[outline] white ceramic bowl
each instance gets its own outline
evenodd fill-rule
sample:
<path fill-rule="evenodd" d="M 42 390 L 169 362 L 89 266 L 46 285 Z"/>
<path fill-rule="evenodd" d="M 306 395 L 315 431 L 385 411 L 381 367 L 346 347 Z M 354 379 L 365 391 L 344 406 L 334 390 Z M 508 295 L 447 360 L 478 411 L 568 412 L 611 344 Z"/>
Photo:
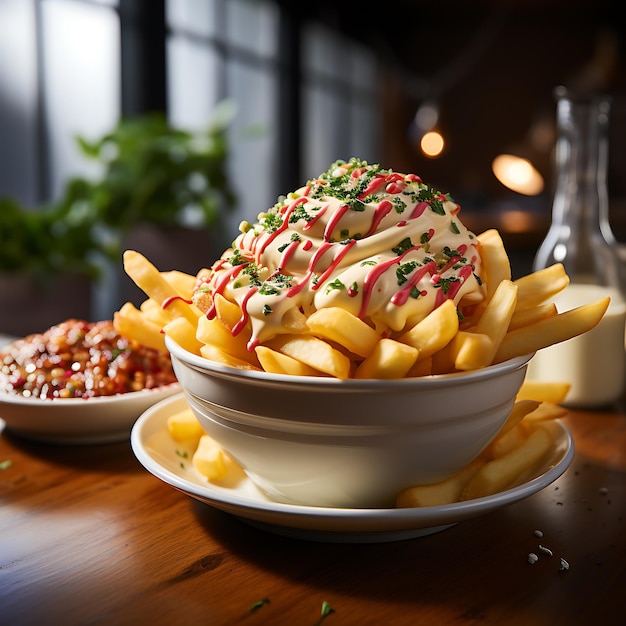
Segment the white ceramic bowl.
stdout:
<path fill-rule="evenodd" d="M 106 443 L 128 440 L 133 424 L 142 413 L 156 403 L 181 391 L 181 387 L 177 382 L 161 387 L 116 395 L 88 398 L 49 399 L 27 398 L 14 394 L 0 393 L 0 424 L 4 421 L 8 430 L 20 436 L 41 442 L 68 445 Z"/>
<path fill-rule="evenodd" d="M 524 378 L 530 355 L 475 371 L 404 380 L 341 380 L 326 378 L 286 376 L 236 369 L 218 364 L 185 351 L 170 338 L 166 338 L 175 373 L 189 404 L 204 428 L 243 468 L 251 480 L 272 498 L 281 502 L 318 506 L 365 508 L 393 506 L 396 494 L 406 487 L 440 481 L 463 467 L 479 454 L 498 432 L 511 409 Z"/>

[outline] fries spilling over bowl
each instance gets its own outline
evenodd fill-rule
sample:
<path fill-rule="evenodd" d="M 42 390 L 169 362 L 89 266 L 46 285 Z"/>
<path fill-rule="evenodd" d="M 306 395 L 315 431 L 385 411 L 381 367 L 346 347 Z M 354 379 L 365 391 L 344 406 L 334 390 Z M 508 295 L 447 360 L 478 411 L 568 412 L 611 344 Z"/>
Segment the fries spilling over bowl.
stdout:
<path fill-rule="evenodd" d="M 402 174 L 356 159 L 335 162 L 327 171 L 277 202 L 253 223 L 243 223 L 233 244 L 217 261 L 194 276 L 176 272 L 161 272 L 140 253 L 130 250 L 124 253 L 124 269 L 149 298 L 138 309 L 128 302 L 113 317 L 118 331 L 152 345 L 177 346 L 173 361 L 178 378 L 186 392 L 190 391 L 181 353 L 193 355 L 194 372 L 204 369 L 241 376 L 247 383 L 293 385 L 343 385 L 343 389 L 365 389 L 358 381 L 384 392 L 383 381 L 417 386 L 427 381 L 477 377 L 479 372 L 506 369 L 505 364 L 526 356 L 521 368 L 535 351 L 589 331 L 601 320 L 609 305 L 609 297 L 560 313 L 551 299 L 570 283 L 561 263 L 512 281 L 510 261 L 499 233 L 491 229 L 475 236 L 459 219 L 460 205 L 413 174 Z M 227 417 L 219 411 L 229 409 L 228 424 L 239 423 L 237 415 L 256 413 L 253 403 L 233 399 L 204 397 L 206 407 L 193 407 L 206 430 L 214 429 L 218 441 L 270 493 L 285 500 L 301 501 L 301 497 L 275 487 L 277 471 L 263 478 L 260 463 L 251 471 L 247 457 L 225 433 Z M 474 461 L 488 446 L 508 418 L 523 380 L 523 371 L 519 382 L 500 403 L 491 432 L 478 434 L 479 446 L 467 441 Z M 389 487 L 394 495 L 426 478 L 429 483 L 441 482 L 466 465 L 465 460 L 452 471 L 451 466 L 407 478 L 410 468 Z M 534 400 L 563 398 L 563 390 L 543 385 Z M 352 503 L 350 496 L 314 497 L 307 500 L 316 503 Z M 416 421 L 431 408 L 416 401 L 410 406 Z M 353 395 L 357 415 L 369 394 Z M 387 414 L 407 407 L 395 408 L 394 395 L 387 394 Z M 296 421 L 303 410 L 300 401 L 288 419 Z M 460 397 L 458 417 L 470 410 Z M 370 441 L 354 443 L 355 448 L 375 446 Z M 261 406 L 263 417 L 274 416 Z M 378 418 L 382 423 L 389 418 L 384 412 Z M 212 393 L 225 393 L 211 385 Z M 374 500 L 364 496 L 355 502 Z"/>

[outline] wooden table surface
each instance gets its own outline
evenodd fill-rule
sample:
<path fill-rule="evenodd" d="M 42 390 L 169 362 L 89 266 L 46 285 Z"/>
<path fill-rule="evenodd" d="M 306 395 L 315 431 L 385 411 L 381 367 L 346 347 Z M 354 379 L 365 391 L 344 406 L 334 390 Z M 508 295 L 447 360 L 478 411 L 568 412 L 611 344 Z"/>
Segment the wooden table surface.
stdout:
<path fill-rule="evenodd" d="M 410 540 L 371 544 L 336 544 L 290 539 L 253 528 L 178 491 L 148 473 L 135 458 L 128 443 L 74 447 L 51 446 L 23 441 L 4 431 L 0 439 L 0 479 L 0 624 L 14 626 L 30 624 L 176 624 L 312 625 L 319 623 L 323 602 L 332 608 L 323 625 L 524 625 L 591 624 L 599 626 L 624 623 L 626 612 L 626 415 L 612 412 L 573 413 L 565 419 L 577 445 L 573 463 L 562 477 L 542 491 L 522 501 L 431 535 Z M 532 551 L 541 557 L 534 565 L 527 560 Z M 553 557 L 539 551 L 539 543 L 553 551 Z M 569 570 L 560 570 L 560 557 L 570 564 Z"/>

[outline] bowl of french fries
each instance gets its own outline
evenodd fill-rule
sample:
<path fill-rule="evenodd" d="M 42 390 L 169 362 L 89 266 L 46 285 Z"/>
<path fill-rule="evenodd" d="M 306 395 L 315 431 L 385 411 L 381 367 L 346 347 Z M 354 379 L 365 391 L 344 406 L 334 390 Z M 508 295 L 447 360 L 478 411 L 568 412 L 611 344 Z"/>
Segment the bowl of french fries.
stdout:
<path fill-rule="evenodd" d="M 371 508 L 391 506 L 397 493 L 411 485 L 440 482 L 473 460 L 491 440 L 506 420 L 523 380 L 528 356 L 520 357 L 475 371 L 395 380 L 341 380 L 328 377 L 282 375 L 251 370 L 235 370 L 186 351 L 167 337 L 174 367 L 188 403 L 205 431 L 247 474 L 255 484 L 276 501 L 309 505 L 351 508 Z"/>
<path fill-rule="evenodd" d="M 244 222 L 234 243 L 210 268 L 199 270 L 192 287 L 174 289 L 159 270 L 137 251 L 125 251 L 125 269 L 152 304 L 123 312 L 145 333 L 143 310 L 158 310 L 161 321 L 152 320 L 152 331 L 164 335 L 175 372 L 189 404 L 203 428 L 267 495 L 278 501 L 317 506 L 364 508 L 390 506 L 400 492 L 414 485 L 439 484 L 463 469 L 488 448 L 510 417 L 524 381 L 528 361 L 536 351 L 592 329 L 608 308 L 608 298 L 561 313 L 551 301 L 570 281 L 560 263 L 513 281 L 508 255 L 496 229 L 475 235 L 460 222 L 458 204 L 414 175 L 400 174 L 356 159 L 335 162 L 325 173 L 284 197 L 250 224 Z"/>

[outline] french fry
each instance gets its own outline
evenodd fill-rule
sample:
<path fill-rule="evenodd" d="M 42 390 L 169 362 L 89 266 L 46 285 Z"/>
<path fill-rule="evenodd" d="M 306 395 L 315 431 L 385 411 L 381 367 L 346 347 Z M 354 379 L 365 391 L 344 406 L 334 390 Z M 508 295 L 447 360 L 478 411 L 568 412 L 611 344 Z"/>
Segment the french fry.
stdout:
<path fill-rule="evenodd" d="M 260 371 L 262 369 L 245 360 L 233 356 L 217 347 L 210 344 L 204 344 L 200 349 L 200 353 L 203 357 L 221 364 L 240 369 Z"/>
<path fill-rule="evenodd" d="M 171 270 L 169 271 L 161 272 L 163 277 L 177 292 L 182 298 L 191 299 L 196 282 L 196 276 L 177 270 Z"/>
<path fill-rule="evenodd" d="M 421 360 L 430 357 L 436 352 L 444 348 L 455 336 L 459 328 L 459 320 L 456 306 L 452 300 L 447 300 L 401 336 L 398 340 L 417 349 L 419 354 L 417 359 Z"/>
<path fill-rule="evenodd" d="M 238 324 L 242 316 L 242 312 L 239 305 L 228 300 L 222 294 L 216 293 L 213 300 L 215 306 L 217 319 L 230 331 Z"/>
<path fill-rule="evenodd" d="M 511 280 L 511 269 L 508 255 L 501 237 L 498 231 L 494 229 L 490 229 L 477 236 L 480 246 L 480 250 L 485 276 L 485 281 L 487 288 L 487 303 L 490 299 L 500 282 L 504 280 Z"/>
<path fill-rule="evenodd" d="M 196 446 L 202 436 L 206 434 L 193 412 L 189 409 L 185 409 L 169 416 L 167 422 L 167 429 L 170 436 L 177 442 L 193 442 Z"/>
<path fill-rule="evenodd" d="M 535 381 L 526 379 L 523 383 L 517 395 L 517 400 L 530 399 L 536 400 L 547 403 L 560 404 L 564 402 L 571 387 L 571 384 L 567 382 L 553 382 Z"/>
<path fill-rule="evenodd" d="M 495 352 L 492 339 L 487 335 L 479 333 L 463 331 L 459 331 L 455 336 L 451 343 L 449 348 L 454 364 L 454 369 L 466 371 L 483 367 L 484 359 L 484 354 L 491 354 Z"/>
<path fill-rule="evenodd" d="M 568 410 L 560 405 L 547 402 L 541 402 L 538 407 L 527 416 L 526 422 L 535 424 L 541 421 L 553 421 L 564 417 L 568 414 Z"/>
<path fill-rule="evenodd" d="M 456 369 L 476 369 L 487 366 L 492 363 L 494 357 L 507 331 L 516 306 L 518 287 L 512 282 L 506 279 L 501 281 L 489 301 L 484 308 L 476 325 L 471 331 L 479 335 L 485 335 L 490 339 L 489 343 L 482 341 L 481 345 L 467 353 L 459 354 L 455 361 Z M 468 350 L 468 341 L 463 349 Z"/>
<path fill-rule="evenodd" d="M 161 328 L 172 319 L 165 314 L 163 310 L 159 304 L 150 298 L 148 298 L 140 304 L 139 309 L 143 318 L 152 322 Z"/>
<path fill-rule="evenodd" d="M 372 351 L 357 368 L 355 374 L 355 378 L 360 379 L 395 379 L 404 377 L 416 361 L 418 354 L 417 349 L 404 343 L 387 338 L 384 338 L 379 340 Z"/>
<path fill-rule="evenodd" d="M 268 372 L 282 374 L 301 376 L 320 376 L 322 373 L 295 359 L 287 355 L 266 346 L 260 345 L 255 348 L 256 355 L 263 369 Z"/>
<path fill-rule="evenodd" d="M 489 454 L 494 458 L 502 457 L 511 452 L 525 441 L 528 435 L 525 423 L 519 422 L 505 432 L 499 434 L 497 438 L 492 441 L 488 449 Z"/>
<path fill-rule="evenodd" d="M 534 352 L 550 345 L 561 342 L 589 331 L 599 323 L 608 308 L 610 298 L 606 297 L 597 301 L 577 307 L 508 333 L 504 338 L 500 347 L 495 356 L 494 361 L 499 362 Z"/>
<path fill-rule="evenodd" d="M 514 281 L 518 288 L 518 308 L 521 309 L 532 307 L 542 304 L 567 287 L 570 281 L 569 277 L 566 273 L 564 267 L 561 263 L 556 263 L 551 266 L 536 271 L 520 278 Z"/>
<path fill-rule="evenodd" d="M 297 307 L 292 307 L 285 312 L 282 318 L 281 323 L 287 333 L 305 333 L 308 329 L 307 318 Z"/>
<path fill-rule="evenodd" d="M 186 318 L 180 317 L 172 320 L 163 327 L 163 332 L 183 348 L 188 351 L 195 354 L 200 354 L 200 350 L 202 343 L 196 339 L 196 328 Z"/>
<path fill-rule="evenodd" d="M 115 312 L 113 316 L 113 324 L 117 333 L 135 341 L 143 345 L 162 352 L 167 352 L 162 332 L 160 326 L 145 318 L 141 313 L 132 303 L 128 302 L 123 305 L 120 310 Z"/>
<path fill-rule="evenodd" d="M 520 400 L 516 401 L 507 419 L 501 428 L 496 438 L 503 435 L 512 429 L 526 417 L 538 409 L 541 403 L 539 401 L 527 399 L 529 400 Z"/>
<path fill-rule="evenodd" d="M 479 469 L 484 465 L 484 461 L 480 458 L 478 458 L 447 479 L 438 483 L 430 485 L 420 485 L 408 488 L 397 494 L 396 503 L 397 508 L 416 507 L 439 506 L 453 503 L 459 501 L 463 492 L 470 480 Z"/>
<path fill-rule="evenodd" d="M 225 477 L 227 473 L 227 466 L 224 452 L 214 439 L 206 434 L 200 437 L 198 445 L 192 457 L 192 461 L 193 465 L 198 472 L 210 480 L 218 480 Z"/>
<path fill-rule="evenodd" d="M 350 373 L 351 361 L 347 356 L 326 342 L 314 336 L 302 335 L 283 335 L 268 342 L 269 346 L 303 363 L 316 370 L 330 375 L 340 379 L 347 379 Z"/>
<path fill-rule="evenodd" d="M 198 316 L 189 304 L 179 295 L 175 289 L 145 257 L 136 251 L 128 250 L 124 254 L 124 267 L 126 272 L 132 279 L 146 294 L 160 305 L 171 319 L 178 317 L 185 317 L 191 323 L 196 325 Z"/>
<path fill-rule="evenodd" d="M 407 373 L 407 377 L 413 377 L 428 376 L 433 374 L 433 357 L 429 357 L 421 359 L 419 358 Z"/>
<path fill-rule="evenodd" d="M 219 318 L 208 319 L 205 315 L 197 320 L 197 327 L 195 337 L 200 344 L 211 345 L 234 357 L 239 360 L 245 361 L 256 367 L 260 366 L 255 353 L 247 350 L 247 338 L 249 334 L 243 333 L 233 336 L 232 331 L 223 325 Z"/>
<path fill-rule="evenodd" d="M 558 311 L 555 303 L 553 302 L 548 303 L 522 309 L 516 308 L 513 314 L 508 327 L 508 332 L 535 323 L 543 319 L 557 315 Z"/>
<path fill-rule="evenodd" d="M 537 428 L 531 432 L 521 444 L 502 456 L 486 463 L 470 480 L 463 492 L 463 499 L 468 500 L 492 495 L 509 488 L 520 475 L 531 467 L 535 467 L 550 450 L 553 440 L 547 430 L 542 428 Z"/>
<path fill-rule="evenodd" d="M 344 309 L 335 307 L 320 309 L 311 314 L 306 322 L 311 333 L 321 338 L 336 342 L 354 354 L 366 357 L 372 352 L 380 338 L 379 334 L 371 327 L 359 318 Z"/>

